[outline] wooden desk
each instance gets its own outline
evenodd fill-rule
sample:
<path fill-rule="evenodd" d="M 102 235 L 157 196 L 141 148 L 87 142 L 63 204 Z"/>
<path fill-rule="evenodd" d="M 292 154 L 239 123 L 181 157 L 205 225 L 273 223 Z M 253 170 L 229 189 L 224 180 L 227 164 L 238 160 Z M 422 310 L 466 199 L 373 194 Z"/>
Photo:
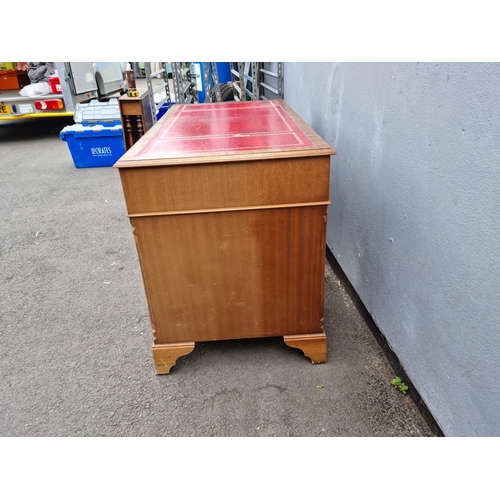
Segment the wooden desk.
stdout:
<path fill-rule="evenodd" d="M 299 348 L 314 363 L 326 362 L 326 338 L 323 329 L 326 216 L 329 202 L 330 156 L 336 153 L 282 100 L 176 105 L 129 151 L 117 162 L 129 217 L 133 228 L 148 304 L 153 333 L 153 356 L 157 374 L 168 373 L 179 357 L 192 351 L 196 342 L 216 340 L 282 336 L 288 346 Z"/>
<path fill-rule="evenodd" d="M 151 105 L 149 93 L 144 91 L 137 97 L 128 97 L 127 95 L 121 96 L 118 100 L 121 118 L 125 149 L 128 150 L 153 126 L 153 121 L 151 113 Z"/>

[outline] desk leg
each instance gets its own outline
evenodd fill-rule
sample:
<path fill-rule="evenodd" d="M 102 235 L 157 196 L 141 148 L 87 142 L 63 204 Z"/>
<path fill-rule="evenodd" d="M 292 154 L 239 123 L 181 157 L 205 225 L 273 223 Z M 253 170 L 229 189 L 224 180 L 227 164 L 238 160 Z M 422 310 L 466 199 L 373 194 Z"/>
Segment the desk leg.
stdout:
<path fill-rule="evenodd" d="M 185 342 L 187 343 L 163 344 L 153 345 L 152 351 L 157 375 L 164 374 L 168 374 L 176 362 L 179 357 L 186 355 L 192 352 L 195 346 L 195 342 Z"/>
<path fill-rule="evenodd" d="M 283 337 L 286 345 L 293 348 L 297 348 L 303 351 L 304 355 L 309 358 L 313 364 L 326 363 L 327 347 L 327 336 L 323 333 L 319 333 L 317 334 L 293 335 Z"/>

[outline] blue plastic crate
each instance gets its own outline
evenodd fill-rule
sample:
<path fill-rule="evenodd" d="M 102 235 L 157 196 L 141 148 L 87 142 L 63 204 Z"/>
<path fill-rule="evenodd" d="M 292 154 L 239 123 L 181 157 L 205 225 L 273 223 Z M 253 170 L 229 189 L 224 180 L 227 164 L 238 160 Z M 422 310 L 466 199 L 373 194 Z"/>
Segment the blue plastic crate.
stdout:
<path fill-rule="evenodd" d="M 67 143 L 76 168 L 107 167 L 112 167 L 126 152 L 123 138 L 122 125 L 107 126 L 99 125 L 87 126 L 80 124 L 66 126 L 60 133 L 61 139 Z"/>
<path fill-rule="evenodd" d="M 168 102 L 165 102 L 159 109 L 157 112 L 157 120 L 160 120 L 168 110 Z"/>
<path fill-rule="evenodd" d="M 168 101 L 165 101 L 160 107 L 157 111 L 156 116 L 158 121 L 159 120 L 160 120 L 168 110 L 169 106 Z M 155 108 L 164 98 L 165 100 L 166 96 L 165 92 L 161 92 L 163 93 L 157 94 L 155 96 Z M 175 101 L 171 98 L 171 103 L 170 107 L 174 106 L 175 105 Z"/>

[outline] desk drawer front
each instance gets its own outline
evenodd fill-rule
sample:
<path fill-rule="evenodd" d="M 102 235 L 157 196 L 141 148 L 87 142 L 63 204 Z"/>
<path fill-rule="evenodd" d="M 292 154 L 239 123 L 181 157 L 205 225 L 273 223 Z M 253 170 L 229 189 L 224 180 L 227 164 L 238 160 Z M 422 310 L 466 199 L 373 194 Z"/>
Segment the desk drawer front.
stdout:
<path fill-rule="evenodd" d="M 220 164 L 130 168 L 120 169 L 120 174 L 129 215 L 184 211 L 199 211 L 223 208 L 248 207 L 323 202 L 327 203 L 329 198 L 330 157 L 310 157 L 306 158 L 235 162 Z"/>

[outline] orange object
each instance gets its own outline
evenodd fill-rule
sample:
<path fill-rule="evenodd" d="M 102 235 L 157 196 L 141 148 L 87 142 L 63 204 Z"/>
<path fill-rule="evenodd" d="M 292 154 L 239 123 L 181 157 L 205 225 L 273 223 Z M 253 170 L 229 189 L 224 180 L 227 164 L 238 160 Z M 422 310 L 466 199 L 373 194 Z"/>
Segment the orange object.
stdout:
<path fill-rule="evenodd" d="M 35 108 L 38 110 L 56 110 L 63 109 L 64 107 L 63 101 L 60 99 L 47 99 L 43 100 L 39 100 L 35 101 Z"/>
<path fill-rule="evenodd" d="M 0 71 L 0 90 L 10 90 L 19 89 L 31 83 L 28 77 L 26 72 L 14 70 L 6 70 L 4 71 Z"/>

